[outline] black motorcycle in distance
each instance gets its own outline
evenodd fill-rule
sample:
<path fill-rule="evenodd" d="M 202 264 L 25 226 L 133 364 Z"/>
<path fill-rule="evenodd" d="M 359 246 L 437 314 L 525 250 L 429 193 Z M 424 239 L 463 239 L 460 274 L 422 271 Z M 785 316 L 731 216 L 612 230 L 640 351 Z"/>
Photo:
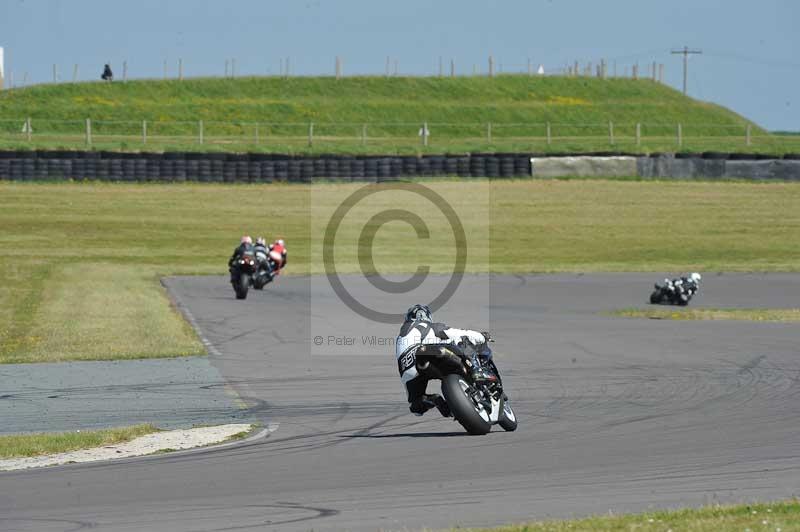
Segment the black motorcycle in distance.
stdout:
<path fill-rule="evenodd" d="M 257 260 L 256 270 L 252 277 L 253 288 L 257 290 L 261 290 L 275 278 L 275 265 L 271 259 L 266 260 Z"/>
<path fill-rule="evenodd" d="M 699 291 L 699 286 L 700 274 L 693 273 L 690 277 L 670 280 L 666 278 L 663 284 L 655 283 L 655 289 L 650 297 L 650 304 L 669 304 L 681 306 L 686 306 Z"/>
<path fill-rule="evenodd" d="M 442 393 L 454 417 L 469 434 L 482 435 L 490 432 L 492 425 L 498 424 L 507 431 L 514 431 L 517 427 L 517 419 L 504 390 L 499 372 L 491 357 L 491 350 L 486 343 L 476 347 L 468 343 L 459 345 L 447 344 L 438 344 L 424 345 L 400 359 L 400 364 L 409 367 L 415 364 L 419 374 L 430 379 L 441 380 Z"/>
<path fill-rule="evenodd" d="M 245 254 L 233 261 L 230 269 L 231 273 L 231 282 L 237 299 L 246 299 L 249 287 L 253 284 L 253 276 L 256 272 L 256 261 L 253 255 Z"/>

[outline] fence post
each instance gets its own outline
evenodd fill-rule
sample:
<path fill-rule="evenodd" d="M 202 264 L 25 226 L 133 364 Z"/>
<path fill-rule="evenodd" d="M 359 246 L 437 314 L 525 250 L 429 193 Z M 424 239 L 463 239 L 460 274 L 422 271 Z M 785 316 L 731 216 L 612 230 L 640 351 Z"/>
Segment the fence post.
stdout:
<path fill-rule="evenodd" d="M 638 63 L 637 63 L 632 66 L 632 77 L 634 80 L 638 80 L 638 67 L 639 69 Z"/>
<path fill-rule="evenodd" d="M 492 56 L 489 56 L 489 62 L 488 60 L 489 70 L 489 77 L 494 77 L 494 60 Z"/>
<path fill-rule="evenodd" d="M 163 79 L 165 80 L 167 79 L 168 71 L 167 61 L 166 58 L 163 62 Z"/>
<path fill-rule="evenodd" d="M 142 124 L 142 138 L 143 144 L 147 144 L 147 121 L 143 119 Z"/>
<path fill-rule="evenodd" d="M 450 76 L 451 78 L 455 78 L 455 66 L 454 59 L 451 59 L 450 64 Z"/>
<path fill-rule="evenodd" d="M 29 143 L 32 139 L 32 128 L 31 119 L 32 118 L 28 117 L 26 123 L 26 130 L 27 140 Z"/>
<path fill-rule="evenodd" d="M 490 145 L 492 142 L 492 126 L 491 122 L 488 122 L 487 125 L 487 140 Z"/>
<path fill-rule="evenodd" d="M 91 146 L 92 142 L 91 119 L 90 118 L 86 118 L 85 123 L 85 138 L 86 144 L 87 146 Z"/>
<path fill-rule="evenodd" d="M 127 61 L 123 61 L 123 82 L 127 82 L 127 76 L 128 70 L 127 65 Z"/>
<path fill-rule="evenodd" d="M 229 61 L 227 58 L 225 61 L 225 70 L 224 77 L 227 78 L 229 77 Z M 281 75 L 282 73 L 282 61 L 281 59 Z"/>
<path fill-rule="evenodd" d="M 313 122 L 309 122 L 308 137 L 308 146 L 311 147 L 313 146 L 313 130 L 314 126 Z"/>
<path fill-rule="evenodd" d="M 78 64 L 74 64 L 73 73 L 73 83 L 77 82 L 78 74 Z"/>
<path fill-rule="evenodd" d="M 233 58 L 231 60 L 231 78 L 235 78 L 236 76 L 236 60 L 237 59 Z"/>
<path fill-rule="evenodd" d="M 362 146 L 366 145 L 367 133 L 367 125 L 363 123 L 362 127 L 361 136 L 361 142 Z"/>
<path fill-rule="evenodd" d="M 546 122 L 546 143 L 548 146 L 551 145 L 552 140 L 551 131 L 551 126 L 550 122 Z"/>
<path fill-rule="evenodd" d="M 641 142 L 641 123 L 637 123 L 636 126 L 636 147 L 640 146 Z"/>
<path fill-rule="evenodd" d="M 679 122 L 677 125 L 677 142 L 678 146 L 682 146 L 682 126 Z"/>
<path fill-rule="evenodd" d="M 746 127 L 746 144 L 747 146 L 751 146 L 751 126 L 749 123 Z"/>
<path fill-rule="evenodd" d="M 204 127 L 203 120 L 200 120 L 198 124 L 199 130 L 199 144 L 203 144 L 204 142 Z"/>
<path fill-rule="evenodd" d="M 53 82 L 56 83 L 57 83 L 57 65 L 55 64 L 53 64 Z"/>
<path fill-rule="evenodd" d="M 178 58 L 178 77 L 179 81 L 183 81 L 183 67 L 182 58 Z"/>
<path fill-rule="evenodd" d="M 614 136 L 613 122 L 609 121 L 608 125 L 609 131 L 609 141 L 612 146 L 615 143 Z"/>
<path fill-rule="evenodd" d="M 532 63 L 530 58 L 528 58 L 527 63 L 527 69 L 528 75 L 529 77 L 533 75 L 532 68 Z"/>

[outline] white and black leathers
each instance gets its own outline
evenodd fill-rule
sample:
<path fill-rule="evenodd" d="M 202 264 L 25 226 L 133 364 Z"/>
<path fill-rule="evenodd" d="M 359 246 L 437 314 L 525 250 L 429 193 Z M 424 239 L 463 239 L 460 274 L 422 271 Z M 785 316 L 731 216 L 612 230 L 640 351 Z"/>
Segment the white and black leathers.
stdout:
<path fill-rule="evenodd" d="M 437 323 L 418 318 L 404 323 L 396 340 L 396 354 L 401 380 L 405 386 L 409 403 L 411 403 L 425 392 L 424 383 L 413 381 L 419 376 L 414 360 L 413 354 L 421 345 L 436 344 L 455 344 L 466 338 L 476 346 L 485 343 L 486 339 L 482 333 L 471 330 L 453 328 L 441 323 Z"/>

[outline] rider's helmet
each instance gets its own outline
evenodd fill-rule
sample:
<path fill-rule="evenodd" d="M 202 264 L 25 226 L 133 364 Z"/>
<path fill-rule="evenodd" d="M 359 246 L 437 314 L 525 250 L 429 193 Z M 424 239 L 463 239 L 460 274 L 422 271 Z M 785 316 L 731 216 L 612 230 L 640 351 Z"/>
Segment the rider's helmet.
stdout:
<path fill-rule="evenodd" d="M 690 278 L 693 282 L 698 283 L 702 280 L 700 273 L 695 272 L 690 275 Z"/>
<path fill-rule="evenodd" d="M 409 308 L 406 314 L 406 321 L 413 321 L 418 319 L 426 321 L 432 321 L 432 316 L 430 308 L 426 305 L 416 304 Z"/>
<path fill-rule="evenodd" d="M 243 235 L 241 239 L 241 244 L 248 244 L 252 245 L 252 239 L 250 236 L 246 235 Z"/>
<path fill-rule="evenodd" d="M 279 238 L 279 239 L 276 240 L 275 244 L 279 245 L 280 246 L 284 246 L 284 240 Z"/>
<path fill-rule="evenodd" d="M 258 237 L 256 241 L 256 244 L 262 246 L 266 246 L 266 242 L 264 238 L 262 237 Z"/>

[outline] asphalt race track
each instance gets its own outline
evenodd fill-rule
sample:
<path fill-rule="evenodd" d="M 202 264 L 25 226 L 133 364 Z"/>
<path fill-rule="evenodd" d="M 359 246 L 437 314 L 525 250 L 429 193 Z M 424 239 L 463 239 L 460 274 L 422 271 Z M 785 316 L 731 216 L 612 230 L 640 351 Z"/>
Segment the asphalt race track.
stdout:
<path fill-rule="evenodd" d="M 643 305 L 658 274 L 602 274 L 588 275 L 466 277 L 459 290 L 490 283 L 490 302 L 482 301 L 497 339 L 495 353 L 521 424 L 515 433 L 497 429 L 483 438 L 466 436 L 459 425 L 432 412 L 419 419 L 409 414 L 390 347 L 383 356 L 315 353 L 311 346 L 315 320 L 346 329 L 353 326 L 312 278 L 287 278 L 238 302 L 223 277 L 170 278 L 168 288 L 192 312 L 204 335 L 217 348 L 212 361 L 250 407 L 249 415 L 278 427 L 268 438 L 234 448 L 0 474 L 0 530 L 131 530 L 209 531 L 218 530 L 367 530 L 490 525 L 536 519 L 728 502 L 782 499 L 800 494 L 800 327 L 796 324 L 733 322 L 690 322 L 613 318 L 600 311 Z M 696 307 L 797 307 L 800 300 L 800 275 L 720 275 L 706 274 Z M 436 318 L 463 326 L 460 309 L 445 307 Z M 397 326 L 376 324 L 369 334 L 393 337 Z"/>

